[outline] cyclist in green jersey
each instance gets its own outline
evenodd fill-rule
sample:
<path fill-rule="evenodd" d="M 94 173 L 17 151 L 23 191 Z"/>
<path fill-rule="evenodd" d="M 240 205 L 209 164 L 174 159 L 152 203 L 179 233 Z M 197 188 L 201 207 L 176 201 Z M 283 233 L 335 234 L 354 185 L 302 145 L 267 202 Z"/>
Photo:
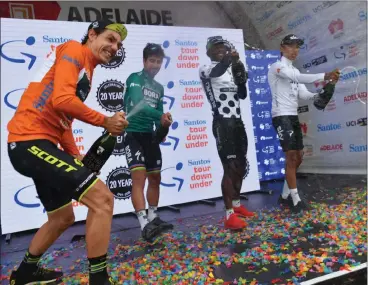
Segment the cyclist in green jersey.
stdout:
<path fill-rule="evenodd" d="M 154 124 L 157 130 L 158 127 L 169 128 L 172 122 L 170 113 L 163 113 L 163 103 L 164 89 L 162 85 L 153 79 L 160 70 L 164 56 L 164 52 L 160 45 L 148 43 L 143 52 L 143 61 L 144 67 L 142 71 L 130 74 L 126 82 L 126 92 L 124 98 L 124 109 L 126 113 L 129 124 L 125 131 L 124 138 L 125 152 L 128 165 L 131 172 L 132 182 L 132 202 L 142 230 L 142 237 L 148 241 L 152 241 L 161 231 L 172 229 L 173 225 L 160 219 L 157 213 L 157 209 L 159 201 L 159 191 L 161 179 L 161 174 L 162 158 L 159 143 L 155 138 L 154 133 Z M 147 201 L 149 207 L 147 216 L 144 189 L 146 178 L 148 178 Z"/>

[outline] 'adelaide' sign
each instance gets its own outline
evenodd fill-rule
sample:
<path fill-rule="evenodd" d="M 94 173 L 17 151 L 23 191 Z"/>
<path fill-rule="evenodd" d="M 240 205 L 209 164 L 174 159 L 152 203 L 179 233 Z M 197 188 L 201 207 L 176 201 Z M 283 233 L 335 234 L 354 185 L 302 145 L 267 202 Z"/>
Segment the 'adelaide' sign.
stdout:
<path fill-rule="evenodd" d="M 165 10 L 158 11 L 154 10 L 136 9 L 127 9 L 124 13 L 118 8 L 101 8 L 87 7 L 79 8 L 72 5 L 69 9 L 68 17 L 67 21 L 91 22 L 96 20 L 100 20 L 104 19 L 109 20 L 116 22 L 128 24 L 150 25 L 154 25 L 173 26 L 172 15 L 171 11 Z"/>

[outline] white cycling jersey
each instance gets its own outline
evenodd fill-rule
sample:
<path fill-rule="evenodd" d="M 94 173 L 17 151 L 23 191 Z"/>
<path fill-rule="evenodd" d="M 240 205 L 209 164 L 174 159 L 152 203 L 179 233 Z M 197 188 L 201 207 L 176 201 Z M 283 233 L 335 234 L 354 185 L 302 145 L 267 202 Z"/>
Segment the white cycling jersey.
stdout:
<path fill-rule="evenodd" d="M 311 74 L 301 74 L 297 68 L 292 65 L 292 61 L 282 56 L 281 60 L 274 63 L 270 66 L 268 73 L 268 82 L 270 86 L 272 97 L 272 117 L 291 115 L 298 115 L 297 108 L 298 110 L 298 99 L 301 98 L 306 100 L 313 99 L 318 93 L 309 92 L 304 84 L 324 80 L 325 73 Z"/>

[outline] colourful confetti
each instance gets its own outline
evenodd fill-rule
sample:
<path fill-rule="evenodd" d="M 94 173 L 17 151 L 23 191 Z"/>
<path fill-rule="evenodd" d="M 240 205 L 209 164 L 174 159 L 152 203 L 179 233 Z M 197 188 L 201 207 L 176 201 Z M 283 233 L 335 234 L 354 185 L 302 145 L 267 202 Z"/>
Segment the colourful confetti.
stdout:
<path fill-rule="evenodd" d="M 110 275 L 121 284 L 126 285 L 137 284 L 166 285 L 248 284 L 259 285 L 264 284 L 300 284 L 308 274 L 320 275 L 339 270 L 347 270 L 360 264 L 359 260 L 366 260 L 367 252 L 366 236 L 367 226 L 367 218 L 366 203 L 367 189 L 345 188 L 338 196 L 343 203 L 338 205 L 330 205 L 322 203 L 311 203 L 312 210 L 298 215 L 292 214 L 288 210 L 277 208 L 259 211 L 256 218 L 247 219 L 249 226 L 243 232 L 231 232 L 223 228 L 223 222 L 214 216 L 209 216 L 193 219 L 179 219 L 177 223 L 184 231 L 174 231 L 160 236 L 153 246 L 140 240 L 129 242 L 122 236 L 112 235 L 108 256 L 109 270 Z M 88 266 L 86 255 L 81 256 L 80 252 L 85 249 L 85 241 L 72 243 L 69 247 L 55 248 L 42 258 L 42 265 L 55 268 L 56 261 L 67 258 L 70 264 L 69 268 L 63 268 L 65 276 L 62 284 L 87 284 Z M 16 262 L 7 261 L 7 255 L 2 254 L 1 280 L 8 280 L 11 270 L 18 266 L 20 261 Z M 241 266 L 240 276 L 225 281 L 219 277 L 218 268 L 231 270 L 234 266 Z M 267 283 L 258 281 L 261 276 L 270 276 Z M 278 268 L 277 275 L 270 275 L 272 266 Z"/>

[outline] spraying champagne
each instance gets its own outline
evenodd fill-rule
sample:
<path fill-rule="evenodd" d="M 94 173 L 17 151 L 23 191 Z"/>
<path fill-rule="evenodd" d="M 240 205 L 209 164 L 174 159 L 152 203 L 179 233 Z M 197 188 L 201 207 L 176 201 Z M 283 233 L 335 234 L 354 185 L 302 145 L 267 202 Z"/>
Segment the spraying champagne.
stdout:
<path fill-rule="evenodd" d="M 117 137 L 126 126 L 128 122 L 125 119 L 125 113 L 116 112 L 115 115 L 109 118 L 106 118 L 106 124 L 105 131 L 92 145 L 84 157 L 82 161 L 85 166 L 95 173 L 99 173 L 102 168 L 109 158 L 113 152 L 117 141 Z"/>

